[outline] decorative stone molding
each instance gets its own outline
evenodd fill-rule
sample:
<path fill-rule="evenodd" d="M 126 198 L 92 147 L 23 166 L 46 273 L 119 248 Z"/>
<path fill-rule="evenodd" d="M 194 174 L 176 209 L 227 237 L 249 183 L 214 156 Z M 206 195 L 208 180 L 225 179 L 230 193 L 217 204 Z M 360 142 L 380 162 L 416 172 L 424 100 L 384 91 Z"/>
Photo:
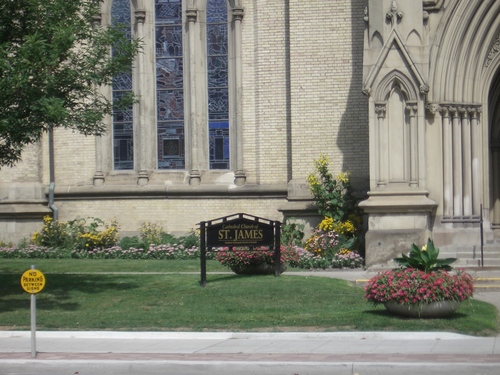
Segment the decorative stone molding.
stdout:
<path fill-rule="evenodd" d="M 435 115 L 439 110 L 439 105 L 435 103 L 427 102 L 425 105 L 425 107 L 426 111 L 432 115 Z"/>
<path fill-rule="evenodd" d="M 390 51 L 395 47 L 399 49 L 403 61 L 408 67 L 416 79 L 411 82 L 408 80 L 407 86 L 412 88 L 416 85 L 418 85 L 420 92 L 425 95 L 429 92 L 429 86 L 424 76 L 415 62 L 396 28 L 393 28 L 389 36 L 375 62 L 371 66 L 370 70 L 365 79 L 362 91 L 365 95 L 370 96 L 376 79 L 379 74 L 387 59 Z M 398 78 L 400 82 L 407 81 L 404 74 L 402 74 L 397 70 L 395 70 L 394 76 Z M 378 87 L 376 93 L 382 90 Z M 388 79 L 387 82 L 393 81 Z"/>
<path fill-rule="evenodd" d="M 147 171 L 145 170 L 140 170 L 138 174 L 138 177 L 137 182 L 138 186 L 147 186 L 149 182 L 149 175 Z"/>
<path fill-rule="evenodd" d="M 425 95 L 429 93 L 430 88 L 428 84 L 423 84 L 421 85 L 420 86 L 420 93 Z"/>
<path fill-rule="evenodd" d="M 94 174 L 93 179 L 93 183 L 94 187 L 100 187 L 104 186 L 105 181 L 105 177 L 102 171 L 96 171 Z"/>
<path fill-rule="evenodd" d="M 427 11 L 423 11 L 423 20 L 424 24 L 427 24 L 428 21 L 430 16 L 429 17 L 429 13 Z"/>
<path fill-rule="evenodd" d="M 398 11 L 398 7 L 396 1 L 392 1 L 390 11 L 386 13 L 386 18 L 389 19 L 393 27 L 403 18 L 403 12 Z"/>
<path fill-rule="evenodd" d="M 377 118 L 385 118 L 386 112 L 386 105 L 385 103 L 383 104 L 376 104 L 375 107 L 375 113 L 377 114 Z"/>
<path fill-rule="evenodd" d="M 192 170 L 190 171 L 189 180 L 189 185 L 193 186 L 197 186 L 200 185 L 201 181 L 201 175 L 199 171 L 197 170 Z"/>
<path fill-rule="evenodd" d="M 436 11 L 440 10 L 443 4 L 444 0 L 423 0 L 423 6 L 425 11 Z"/>
<path fill-rule="evenodd" d="M 482 112 L 482 107 L 480 106 L 476 106 L 472 107 L 467 107 L 467 111 L 468 111 L 471 117 L 471 119 L 477 119 Z"/>
<path fill-rule="evenodd" d="M 429 106 L 432 106 L 434 109 L 434 113 L 438 111 L 440 112 L 442 117 L 452 117 L 456 118 L 458 117 L 463 118 L 465 117 L 473 119 L 474 118 L 478 118 L 479 114 L 482 113 L 482 106 L 478 104 L 454 103 L 444 103 L 440 105 L 434 103 L 430 103 L 425 106 L 430 112 Z"/>
<path fill-rule="evenodd" d="M 409 110 L 410 116 L 415 116 L 417 112 L 418 108 L 418 106 L 416 104 L 412 103 L 411 104 L 407 104 L 405 108 L 408 112 Z"/>
<path fill-rule="evenodd" d="M 496 40 L 491 49 L 489 53 L 486 61 L 484 65 L 485 69 L 486 68 L 490 65 L 492 61 L 499 52 L 500 50 L 500 34 L 499 34 L 496 39 Z"/>
<path fill-rule="evenodd" d="M 442 129 L 443 185 L 443 213 L 442 222 L 468 222 L 472 216 L 478 216 L 480 209 L 480 171 L 476 161 L 480 159 L 480 139 L 478 114 L 481 109 L 481 105 L 462 103 L 442 103 L 439 109 L 442 117 L 441 122 Z"/>
<path fill-rule="evenodd" d="M 100 26 L 102 23 L 102 14 L 100 13 L 98 13 L 93 16 L 92 21 L 93 26 Z"/>
<path fill-rule="evenodd" d="M 195 22 L 197 21 L 198 11 L 199 10 L 191 8 L 186 10 L 186 16 L 188 20 L 188 22 Z"/>
<path fill-rule="evenodd" d="M 237 8 L 232 8 L 231 12 L 232 10 L 233 19 L 237 21 L 242 21 L 242 20 L 244 16 L 244 9 L 240 7 L 235 7 Z"/>
<path fill-rule="evenodd" d="M 138 9 L 134 11 L 135 19 L 136 23 L 144 24 L 145 23 L 146 15 L 146 11 L 141 9 Z"/>
<path fill-rule="evenodd" d="M 368 23 L 369 21 L 369 14 L 368 7 L 369 6 L 365 7 L 364 11 L 364 15 L 363 20 Z"/>

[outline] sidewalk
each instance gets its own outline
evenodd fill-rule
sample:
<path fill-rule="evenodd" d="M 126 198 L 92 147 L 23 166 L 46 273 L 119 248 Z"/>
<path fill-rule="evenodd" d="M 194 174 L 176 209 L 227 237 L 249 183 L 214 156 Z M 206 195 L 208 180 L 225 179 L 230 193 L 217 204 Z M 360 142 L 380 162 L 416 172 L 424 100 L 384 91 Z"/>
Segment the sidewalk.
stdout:
<path fill-rule="evenodd" d="M 500 337 L 473 337 L 451 333 L 373 332 L 343 332 L 325 333 L 319 332 L 285 333 L 182 332 L 117 332 L 101 331 L 55 332 L 41 331 L 36 334 L 37 358 L 31 358 L 31 333 L 23 331 L 0 331 L 0 375 L 94 375 L 185 374 L 190 375 L 213 374 L 273 374 L 294 375 L 315 374 L 366 375 L 377 374 L 392 375 L 404 373 L 410 375 L 425 372 L 448 375 L 498 375 L 500 366 Z M 316 276 L 342 278 L 353 282 L 367 279 L 376 273 L 368 271 L 321 272 L 299 272 L 303 276 Z M 479 291 L 474 298 L 482 300 L 495 300 L 497 308 L 500 303 L 500 292 L 496 291 Z M 500 277 L 500 271 L 479 271 L 475 277 Z"/>
<path fill-rule="evenodd" d="M 77 374 L 81 375 L 128 374 L 347 374 L 399 374 L 403 371 L 407 374 L 421 374 L 424 369 L 441 374 L 498 374 L 500 363 L 500 337 L 480 338 L 448 333 L 382 333 L 378 332 L 328 333 L 242 333 L 108 332 L 37 332 L 37 359 L 31 359 L 29 332 L 2 331 L 0 335 L 0 374 Z"/>

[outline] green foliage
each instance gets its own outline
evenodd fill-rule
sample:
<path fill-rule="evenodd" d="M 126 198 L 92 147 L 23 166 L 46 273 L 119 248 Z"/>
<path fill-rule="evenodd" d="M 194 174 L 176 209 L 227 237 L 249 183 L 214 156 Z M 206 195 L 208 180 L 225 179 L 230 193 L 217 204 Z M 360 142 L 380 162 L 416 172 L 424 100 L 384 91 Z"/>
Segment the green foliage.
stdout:
<path fill-rule="evenodd" d="M 47 130 L 59 127 L 69 128 L 86 135 L 98 135 L 105 132 L 104 115 L 112 113 L 113 105 L 108 98 L 100 93 L 99 87 L 110 85 L 114 76 L 130 70 L 132 61 L 141 48 L 138 40 L 129 40 L 124 31 L 119 25 L 107 27 L 94 25 L 100 12 L 100 0 L 4 0 L 0 2 L 0 165 L 11 165 L 20 160 L 24 146 L 38 141 Z M 129 106 L 133 98 L 127 97 L 127 103 L 116 104 Z M 113 45 L 113 54 L 109 53 Z"/>
<path fill-rule="evenodd" d="M 148 247 L 144 245 L 144 242 L 140 240 L 137 236 L 130 237 L 126 236 L 128 237 L 123 237 L 119 242 L 119 246 L 124 249 L 136 248 L 140 248 L 144 250 L 144 249 Z"/>
<path fill-rule="evenodd" d="M 404 268 L 412 268 L 427 272 L 442 270 L 448 271 L 452 269 L 451 264 L 457 260 L 454 258 L 438 259 L 439 253 L 439 249 L 435 248 L 433 243 L 429 238 L 425 247 L 420 248 L 413 244 L 409 256 L 402 254 L 402 256 L 398 258 L 394 258 L 395 262 Z"/>
<path fill-rule="evenodd" d="M 193 231 L 183 236 L 177 237 L 171 234 L 165 232 L 160 224 L 153 222 L 144 222 L 141 226 L 139 245 L 131 247 L 139 247 L 145 249 L 149 248 L 152 245 L 160 245 L 179 244 L 187 248 L 195 247 L 199 247 L 199 236 Z M 129 248 L 126 246 L 121 246 L 124 248 Z"/>
<path fill-rule="evenodd" d="M 80 250 L 87 250 L 99 248 L 105 248 L 113 246 L 118 242 L 118 225 L 114 221 L 109 224 L 98 218 L 88 218 L 86 219 L 79 219 L 71 221 L 67 223 L 68 231 L 72 239 L 73 245 L 74 248 Z"/>
<path fill-rule="evenodd" d="M 36 245 L 51 248 L 75 249 L 84 250 L 109 247 L 115 245 L 118 239 L 118 227 L 116 223 L 108 224 L 97 218 L 78 219 L 69 222 L 55 221 L 49 216 L 44 216 L 44 224 L 41 230 L 34 233 L 32 237 L 32 243 Z"/>
<path fill-rule="evenodd" d="M 193 231 L 188 234 L 184 236 L 179 237 L 177 243 L 181 243 L 184 247 L 188 248 L 195 247 L 199 248 L 200 245 L 199 236 L 196 232 Z M 174 243 L 176 242 L 175 240 Z"/>
<path fill-rule="evenodd" d="M 303 246 L 304 231 L 304 224 L 300 224 L 292 222 L 293 218 L 289 218 L 291 219 L 286 220 L 284 224 L 282 225 L 281 230 L 281 244 L 288 246 Z"/>
<path fill-rule="evenodd" d="M 162 227 L 158 224 L 153 222 L 144 222 L 141 226 L 140 236 L 142 241 L 145 246 L 144 248 L 148 248 L 150 244 L 158 244 L 162 243 L 162 238 L 165 234 Z"/>
<path fill-rule="evenodd" d="M 335 178 L 329 170 L 329 163 L 328 159 L 325 155 L 321 155 L 319 160 L 315 161 L 315 172 L 308 175 L 309 188 L 314 197 L 319 214 L 323 216 L 323 220 L 318 226 L 311 237 L 306 242 L 306 248 L 316 254 L 325 256 L 332 260 L 334 255 L 341 249 L 355 250 L 362 253 L 363 251 L 363 239 L 361 214 L 357 204 L 357 200 L 354 196 L 348 173 L 339 173 Z"/>
<path fill-rule="evenodd" d="M 314 197 L 318 209 L 318 213 L 324 217 L 330 217 L 337 223 L 349 221 L 353 214 L 359 216 L 359 210 L 357 207 L 357 201 L 353 194 L 353 189 L 350 182 L 348 173 L 339 173 L 335 178 L 329 170 L 329 162 L 327 156 L 321 155 L 319 160 L 315 161 L 315 172 L 308 175 L 309 188 Z"/>
<path fill-rule="evenodd" d="M 31 239 L 33 244 L 46 247 L 53 248 L 66 248 L 72 245 L 71 241 L 71 237 L 67 230 L 68 228 L 67 223 L 62 222 L 58 221 L 54 221 L 52 217 L 46 215 L 43 219 L 44 223 L 41 230 L 34 232 Z"/>

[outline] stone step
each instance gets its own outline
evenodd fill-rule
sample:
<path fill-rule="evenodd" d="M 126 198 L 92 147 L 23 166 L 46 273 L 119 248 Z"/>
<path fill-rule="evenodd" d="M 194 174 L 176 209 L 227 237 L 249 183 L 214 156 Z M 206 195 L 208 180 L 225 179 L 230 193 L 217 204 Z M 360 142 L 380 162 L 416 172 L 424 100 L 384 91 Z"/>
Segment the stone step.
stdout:
<path fill-rule="evenodd" d="M 478 277 L 474 279 L 474 286 L 477 291 L 486 291 L 499 290 L 500 288 L 500 278 L 498 277 Z"/>
<path fill-rule="evenodd" d="M 483 251 L 481 256 L 481 250 L 479 246 L 444 246 L 440 248 L 439 258 L 457 258 L 457 261 L 452 265 L 455 267 L 476 267 L 481 266 L 481 257 L 484 260 L 484 266 L 492 267 L 496 267 L 500 266 L 500 244 L 494 243 L 490 243 L 483 246 Z"/>

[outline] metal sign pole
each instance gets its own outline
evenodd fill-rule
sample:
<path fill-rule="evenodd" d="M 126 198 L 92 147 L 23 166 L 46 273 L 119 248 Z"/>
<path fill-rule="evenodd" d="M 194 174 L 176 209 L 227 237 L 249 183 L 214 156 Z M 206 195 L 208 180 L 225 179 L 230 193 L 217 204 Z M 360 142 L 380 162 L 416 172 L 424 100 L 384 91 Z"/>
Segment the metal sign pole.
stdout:
<path fill-rule="evenodd" d="M 31 296 L 31 354 L 32 358 L 36 358 L 37 355 L 36 350 L 36 294 L 32 293 Z M 35 267 L 33 264 L 30 268 L 34 271 Z"/>
<path fill-rule="evenodd" d="M 31 294 L 31 356 L 32 358 L 36 358 L 37 354 L 36 349 L 36 294 Z"/>

